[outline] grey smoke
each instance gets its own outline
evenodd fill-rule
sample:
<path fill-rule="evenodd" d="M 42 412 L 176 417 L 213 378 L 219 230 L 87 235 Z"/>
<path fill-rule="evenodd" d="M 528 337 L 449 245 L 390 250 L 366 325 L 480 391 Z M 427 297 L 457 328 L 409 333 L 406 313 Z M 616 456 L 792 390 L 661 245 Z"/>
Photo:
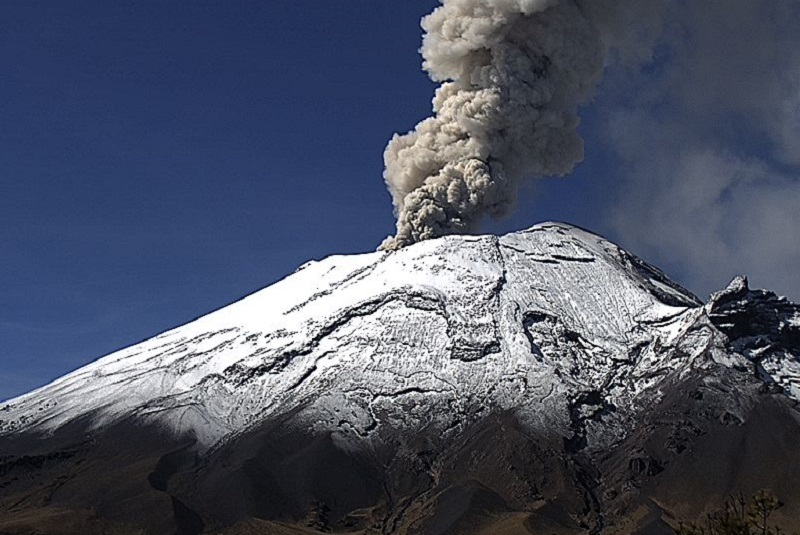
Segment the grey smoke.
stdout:
<path fill-rule="evenodd" d="M 435 81 L 442 82 L 433 100 L 433 116 L 422 121 L 412 132 L 394 137 L 385 151 L 385 176 L 397 217 L 397 234 L 384 242 L 381 248 L 392 249 L 437 236 L 474 231 L 484 216 L 501 217 L 515 205 L 519 184 L 522 178 L 567 175 L 583 157 L 583 142 L 577 131 L 579 105 L 588 101 L 603 71 L 604 49 L 597 26 L 588 18 L 588 12 L 574 0 L 442 0 L 442 5 L 422 21 L 425 34 L 421 51 L 425 69 Z"/>

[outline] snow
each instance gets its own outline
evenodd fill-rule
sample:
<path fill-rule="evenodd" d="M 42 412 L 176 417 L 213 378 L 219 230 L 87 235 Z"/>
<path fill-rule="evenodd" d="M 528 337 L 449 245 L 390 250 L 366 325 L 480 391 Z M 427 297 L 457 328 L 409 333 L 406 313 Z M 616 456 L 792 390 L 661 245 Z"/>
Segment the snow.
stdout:
<path fill-rule="evenodd" d="M 660 290 L 674 296 L 678 298 L 684 298 L 686 294 L 683 294 L 672 287 L 665 284 L 655 279 L 650 278 L 650 282 Z"/>
<path fill-rule="evenodd" d="M 477 411 L 494 409 L 513 410 L 532 427 L 568 418 L 563 409 L 575 393 L 616 384 L 605 393 L 618 408 L 630 405 L 638 394 L 653 385 L 660 372 L 694 365 L 685 359 L 665 359 L 661 348 L 667 347 L 695 359 L 721 354 L 722 339 L 712 327 L 696 329 L 708 320 L 697 298 L 665 279 L 663 275 L 602 238 L 578 228 L 558 223 L 546 223 L 507 236 L 452 236 L 420 243 L 397 251 L 331 257 L 306 264 L 281 281 L 202 318 L 105 357 L 38 390 L 0 405 L 0 434 L 22 430 L 50 432 L 79 417 L 92 413 L 96 427 L 131 417 L 157 422 L 177 433 L 193 433 L 209 447 L 266 419 L 295 411 L 312 427 L 362 439 L 380 432 L 380 421 L 402 426 L 438 426 L 451 428 Z M 408 411 L 397 401 L 422 397 L 430 407 L 441 406 L 443 411 Z"/>

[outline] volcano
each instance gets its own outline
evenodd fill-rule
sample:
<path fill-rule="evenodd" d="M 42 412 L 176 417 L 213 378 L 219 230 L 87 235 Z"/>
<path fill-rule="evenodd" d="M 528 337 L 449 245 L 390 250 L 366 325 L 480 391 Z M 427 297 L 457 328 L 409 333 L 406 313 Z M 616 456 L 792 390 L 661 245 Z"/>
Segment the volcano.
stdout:
<path fill-rule="evenodd" d="M 768 291 L 750 289 L 742 276 L 704 303 L 649 264 L 597 235 L 563 223 L 547 223 L 504 236 L 450 236 L 418 243 L 396 251 L 332 257 L 308 263 L 282 281 L 197 320 L 100 359 L 40 389 L 0 405 L 0 534 L 310 534 L 319 533 L 452 535 L 583 534 L 671 534 L 679 519 L 694 518 L 735 494 L 770 488 L 785 502 L 775 518 L 785 526 L 800 527 L 800 307 Z"/>

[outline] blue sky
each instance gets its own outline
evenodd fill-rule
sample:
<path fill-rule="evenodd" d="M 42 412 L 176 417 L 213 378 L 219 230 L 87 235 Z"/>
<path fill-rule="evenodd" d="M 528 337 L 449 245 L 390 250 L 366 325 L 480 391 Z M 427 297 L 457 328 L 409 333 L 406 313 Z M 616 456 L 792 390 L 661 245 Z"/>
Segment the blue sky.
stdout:
<path fill-rule="evenodd" d="M 0 4 L 0 314 L 0 399 L 20 394 L 110 352 L 190 320 L 278 280 L 309 259 L 372 250 L 395 228 L 390 199 L 382 180 L 382 151 L 393 132 L 406 132 L 429 113 L 434 85 L 419 68 L 420 18 L 437 4 L 431 0 L 319 2 L 306 1 L 33 1 L 11 0 Z M 696 267 L 709 263 L 700 255 L 694 264 L 680 259 L 697 253 L 681 244 L 691 230 L 677 226 L 675 244 L 658 233 L 676 222 L 647 219 L 655 211 L 641 209 L 651 190 L 682 207 L 671 195 L 682 184 L 648 183 L 619 177 L 644 173 L 624 136 L 651 116 L 638 109 L 635 122 L 626 108 L 636 101 L 636 85 L 610 77 L 591 106 L 583 111 L 586 159 L 570 178 L 539 181 L 523 188 L 519 210 L 504 222 L 486 222 L 486 232 L 506 232 L 551 219 L 570 221 L 604 234 L 661 266 L 700 294 L 723 284 L 740 269 L 730 264 L 705 274 Z M 681 170 L 730 165 L 733 173 L 747 172 L 742 188 L 750 187 L 766 174 L 788 214 L 795 210 L 794 195 L 796 162 L 773 156 L 775 135 L 745 135 L 752 130 L 749 118 L 732 127 L 743 135 L 712 155 L 728 155 L 731 160 L 689 159 Z M 796 221 L 753 216 L 764 239 Z M 657 68 L 636 75 L 639 85 L 662 84 Z M 737 229 L 724 226 L 707 240 L 737 240 Z M 765 270 L 757 281 L 765 287 L 784 279 Z M 799 287 L 786 282 L 781 291 L 798 297 Z M 658 106 L 685 107 L 685 102 L 662 99 Z M 721 191 L 735 199 L 737 189 L 723 183 Z M 668 162 L 679 147 L 658 156 Z M 732 202 L 720 193 L 715 205 Z M 687 113 L 694 126 L 705 121 Z M 746 259 L 742 268 L 761 265 Z M 767 169 L 755 168 L 762 156 Z"/>

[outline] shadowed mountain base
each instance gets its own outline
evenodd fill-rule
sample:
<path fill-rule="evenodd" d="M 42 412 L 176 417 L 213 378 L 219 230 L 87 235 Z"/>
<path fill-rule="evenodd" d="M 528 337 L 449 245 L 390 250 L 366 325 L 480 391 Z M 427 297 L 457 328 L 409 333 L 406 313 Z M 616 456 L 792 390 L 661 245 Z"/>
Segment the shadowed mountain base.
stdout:
<path fill-rule="evenodd" d="M 0 460 L 0 534 L 168 534 L 283 535 L 323 533 L 444 535 L 602 534 L 670 534 L 676 518 L 695 518 L 724 501 L 733 492 L 749 493 L 768 486 L 786 502 L 774 518 L 781 526 L 800 527 L 800 481 L 788 467 L 800 466 L 800 415 L 791 401 L 742 373 L 731 372 L 713 392 L 695 379 L 675 384 L 656 406 L 640 415 L 632 434 L 612 448 L 600 450 L 568 438 L 530 433 L 511 414 L 494 414 L 447 441 L 433 434 L 397 434 L 394 440 L 367 447 L 330 434 L 313 436 L 298 431 L 291 421 L 265 426 L 201 456 L 188 441 L 178 441 L 151 429 L 124 423 L 96 435 L 87 434 L 82 424 L 72 425 L 46 440 L 25 436 L 3 442 Z M 752 405 L 743 421 L 726 411 L 733 396 Z"/>

